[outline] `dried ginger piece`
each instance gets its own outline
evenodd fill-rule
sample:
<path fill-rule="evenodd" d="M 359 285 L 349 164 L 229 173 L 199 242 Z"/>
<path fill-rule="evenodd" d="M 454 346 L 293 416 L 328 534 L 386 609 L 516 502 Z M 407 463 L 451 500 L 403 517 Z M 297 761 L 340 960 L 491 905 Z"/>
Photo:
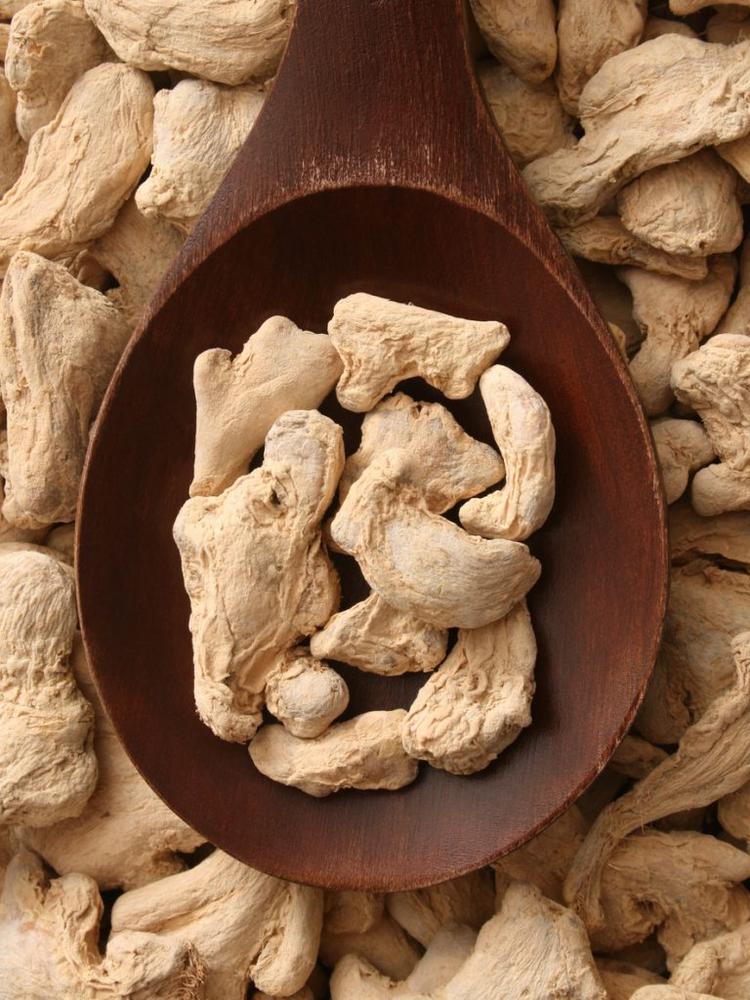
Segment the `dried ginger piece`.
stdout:
<path fill-rule="evenodd" d="M 5 1000 L 105 1000 L 154 1000 L 158 999 L 203 1000 L 203 966 L 192 944 L 183 938 L 164 940 L 152 934 L 128 932 L 111 937 L 104 957 L 100 953 L 97 942 L 104 907 L 95 883 L 84 875 L 74 873 L 48 881 L 41 862 L 31 852 L 23 851 L 15 856 L 8 868 L 0 897 L 0 995 Z"/>
<path fill-rule="evenodd" d="M 630 733 L 625 736 L 608 763 L 608 768 L 620 774 L 633 779 L 640 780 L 648 774 L 668 757 L 667 752 L 661 748 L 636 735 Z"/>
<path fill-rule="evenodd" d="M 0 18 L 6 20 L 10 20 L 15 14 L 35 0 L 0 0 Z"/>
<path fill-rule="evenodd" d="M 653 16 L 649 16 L 647 20 L 640 40 L 644 42 L 661 36 L 665 34 L 677 34 L 692 38 L 698 38 L 697 34 L 690 25 L 685 22 Z M 710 37 L 708 41 L 714 41 Z"/>
<path fill-rule="evenodd" d="M 26 145 L 17 130 L 15 118 L 16 108 L 16 97 L 2 69 L 0 69 L 0 200 L 13 185 L 21 173 L 26 153 Z"/>
<path fill-rule="evenodd" d="M 166 945 L 189 940 L 205 967 L 205 1000 L 245 1000 L 249 980 L 272 996 L 286 997 L 303 988 L 315 965 L 323 912 L 323 890 L 297 885 L 263 874 L 217 850 L 192 869 L 130 891 L 118 898 L 112 912 L 112 942 L 126 932 L 146 932 L 157 937 Z"/>
<path fill-rule="evenodd" d="M 138 207 L 148 218 L 160 218 L 188 232 L 208 205 L 244 142 L 262 107 L 264 95 L 256 86 L 225 87 L 202 80 L 181 80 L 172 90 L 159 90 L 154 101 L 154 137 L 151 172 L 135 194 Z"/>
<path fill-rule="evenodd" d="M 632 996 L 631 1000 L 724 1000 L 724 998 L 720 998 L 701 993 L 700 994 L 669 985 L 662 986 L 647 986 L 637 990 Z"/>
<path fill-rule="evenodd" d="M 554 84 L 550 79 L 537 84 L 530 83 L 515 74 L 511 67 L 485 59 L 478 66 L 479 81 L 489 108 L 511 156 L 520 168 L 540 157 L 560 149 L 573 147 L 576 142 L 573 130 L 573 121 L 562 107 Z"/>
<path fill-rule="evenodd" d="M 712 703 L 701 718 L 686 731 L 681 740 L 678 750 L 631 789 L 604 809 L 593 824 L 576 858 L 566 881 L 565 897 L 592 933 L 604 925 L 605 917 L 601 899 L 603 877 L 607 865 L 618 846 L 627 835 L 655 820 L 682 810 L 708 804 L 750 781 L 750 756 L 747 751 L 750 735 L 750 631 L 735 637 L 732 643 L 737 672 L 735 684 Z"/>
<path fill-rule="evenodd" d="M 344 371 L 337 385 L 337 397 L 342 407 L 355 412 L 367 412 L 402 380 L 420 376 L 450 399 L 464 399 L 472 393 L 479 376 L 504 350 L 511 338 L 504 324 L 492 321 L 474 321 L 451 316 L 409 304 L 399 303 L 364 293 L 356 293 L 339 300 L 327 328 L 331 341 L 343 360 Z"/>
<path fill-rule="evenodd" d="M 205 0 L 183 0 L 165 7 L 162 0 L 117 0 L 116 5 L 107 0 L 84 0 L 87 12 L 119 58 L 128 64 L 148 71 L 174 69 L 221 83 L 237 86 L 253 78 L 267 78 L 273 74 L 282 55 L 294 9 L 294 0 L 223 0 L 206 5 Z"/>
<path fill-rule="evenodd" d="M 681 497 L 687 487 L 690 475 L 713 460 L 715 456 L 712 444 L 701 424 L 698 421 L 666 417 L 653 421 L 651 427 L 667 503 L 671 504 Z"/>
<path fill-rule="evenodd" d="M 672 386 L 678 399 L 696 410 L 703 422 L 720 462 L 708 466 L 697 473 L 692 484 L 691 497 L 694 508 L 701 515 L 708 516 L 729 511 L 750 509 L 750 337 L 737 334 L 723 334 L 715 336 L 699 350 L 677 362 L 672 368 Z"/>
<path fill-rule="evenodd" d="M 746 1000 L 750 986 L 750 921 L 729 933 L 718 935 L 710 940 L 697 943 L 687 954 L 674 971 L 670 981 L 675 987 L 714 994 L 724 1000 Z"/>
<path fill-rule="evenodd" d="M 267 710 L 280 721 L 292 736 L 309 739 L 320 736 L 339 715 L 343 713 L 349 702 L 349 692 L 344 680 L 330 667 L 300 649 L 290 651 L 267 677 L 265 693 Z"/>
<path fill-rule="evenodd" d="M 507 66 L 522 79 L 530 83 L 539 83 L 548 78 L 554 69 L 557 57 L 557 39 L 555 27 L 555 11 L 552 0 L 470 0 L 472 11 L 477 24 L 492 55 Z"/>
<path fill-rule="evenodd" d="M 415 401 L 405 393 L 396 393 L 380 401 L 364 418 L 361 428 L 361 441 L 358 450 L 347 459 L 339 486 L 339 498 L 343 502 L 353 484 L 377 456 L 386 450 L 397 448 L 406 449 L 411 457 L 409 471 L 414 475 L 409 484 L 420 490 L 429 509 L 436 513 L 444 513 L 461 500 L 475 496 L 502 479 L 505 470 L 502 460 L 492 447 L 476 440 L 464 431 L 446 408 L 440 404 Z"/>
<path fill-rule="evenodd" d="M 630 371 L 647 414 L 652 417 L 663 413 L 672 402 L 673 392 L 670 382 L 673 363 L 698 349 L 700 341 L 713 331 L 728 306 L 736 275 L 736 263 L 732 257 L 725 255 L 712 258 L 708 277 L 702 281 L 690 281 L 670 276 L 658 275 L 635 268 L 623 268 L 617 273 L 633 295 L 633 315 L 646 339 L 630 363 Z"/>
<path fill-rule="evenodd" d="M 282 725 L 266 725 L 260 729 L 250 744 L 250 757 L 260 772 L 273 780 L 298 788 L 312 796 L 323 797 L 346 788 L 395 790 L 411 783 L 417 777 L 418 763 L 407 755 L 401 743 L 401 728 L 406 712 L 402 709 L 390 711 L 372 711 L 333 725 L 314 739 L 300 739 Z"/>
<path fill-rule="evenodd" d="M 579 111 L 585 134 L 573 150 L 560 150 L 534 161 L 523 172 L 532 194 L 556 224 L 572 224 L 595 215 L 625 183 L 649 169 L 679 159 L 704 147 L 734 140 L 750 132 L 750 106 L 745 98 L 750 87 L 750 69 L 747 44 L 731 47 L 712 45 L 676 34 L 667 34 L 612 57 L 587 84 L 580 98 Z M 695 79 L 701 79 L 701 87 L 696 90 Z"/>
<path fill-rule="evenodd" d="M 671 509 L 669 519 L 670 548 L 673 561 L 683 561 L 688 558 L 705 557 L 719 557 L 750 567 L 750 512 L 732 512 L 710 517 L 700 517 L 688 504 L 680 504 Z"/>
<path fill-rule="evenodd" d="M 396 449 L 384 452 L 354 484 L 330 526 L 331 538 L 341 549 L 356 558 L 367 582 L 388 604 L 440 628 L 478 628 L 504 616 L 522 598 L 537 580 L 542 568 L 523 543 L 501 539 L 486 539 L 473 536 L 428 510 L 419 491 L 409 485 L 409 453 Z"/>
<path fill-rule="evenodd" d="M 342 933 L 333 933 L 324 927 L 320 944 L 320 960 L 331 968 L 341 961 L 345 961 L 345 956 L 358 956 L 371 966 L 374 972 L 395 979 L 406 979 L 418 966 L 421 952 L 415 943 L 388 914 L 384 914 L 374 925 L 364 932 L 349 931 Z M 361 1000 L 357 994 L 356 1000 Z"/>
<path fill-rule="evenodd" d="M 457 641 L 447 659 L 428 679 L 420 689 L 405 718 L 402 730 L 403 745 L 409 755 L 454 774 L 471 774 L 486 767 L 517 738 L 523 728 L 531 724 L 531 702 L 535 689 L 534 674 L 537 646 L 526 602 L 522 600 L 502 619 L 479 629 L 459 631 Z"/>
<path fill-rule="evenodd" d="M 742 240 L 743 230 L 742 210 L 737 195 L 737 178 L 734 170 L 720 159 L 713 150 L 704 149 L 681 160 L 648 170 L 622 189 L 617 196 L 618 211 L 625 228 L 645 242 L 670 254 L 702 256 L 735 250 Z"/>
<path fill-rule="evenodd" d="M 480 869 L 466 875 L 432 886 L 417 890 L 391 893 L 386 896 L 387 912 L 407 933 L 427 949 L 445 924 L 457 924 L 467 926 L 476 931 L 495 914 L 495 899 L 494 882 L 490 869 Z"/>
<path fill-rule="evenodd" d="M 647 9 L 647 0 L 561 0 L 558 10 L 558 38 L 559 52 L 556 80 L 562 104 L 570 114 L 577 115 L 579 98 L 585 85 L 611 57 L 636 45 L 639 41 L 644 28 Z"/>
<path fill-rule="evenodd" d="M 0 277 L 5 273 L 10 259 L 18 249 L 32 250 L 50 258 L 75 252 L 109 229 L 147 166 L 151 148 L 153 84 L 144 73 L 119 64 L 106 63 L 89 70 L 72 86 L 53 121 L 33 135 L 21 175 L 0 203 Z M 108 110 L 102 118 L 102 107 Z"/>
<path fill-rule="evenodd" d="M 93 793 L 79 815 L 42 829 L 31 826 L 20 831 L 20 839 L 61 875 L 78 872 L 93 878 L 102 890 L 116 888 L 132 889 L 180 871 L 185 867 L 178 852 L 189 853 L 201 845 L 205 840 L 177 816 L 150 788 L 131 762 L 102 705 L 79 636 L 74 643 L 72 665 L 78 687 L 94 708 L 94 750 L 98 764 L 98 777 Z"/>
<path fill-rule="evenodd" d="M 37 0 L 13 17 L 5 64 L 6 77 L 17 96 L 16 122 L 20 134 L 27 142 L 37 130 L 53 120 L 73 83 L 87 71 L 111 58 L 112 54 L 106 42 L 85 12 L 83 0 Z"/>
<path fill-rule="evenodd" d="M 230 351 L 216 348 L 202 352 L 195 361 L 194 382 L 197 408 L 194 477 L 190 489 L 191 496 L 218 495 L 244 474 L 275 420 L 288 410 L 313 409 L 319 405 L 332 389 L 342 370 L 341 360 L 328 336 L 302 331 L 288 318 L 275 316 L 265 321 L 250 337 L 239 354 L 233 357 Z"/>
<path fill-rule="evenodd" d="M 180 551 L 184 580 L 191 602 L 190 628 L 193 638 L 195 699 L 200 717 L 219 737 L 240 743 L 251 739 L 260 724 L 266 678 L 286 651 L 325 622 L 337 608 L 340 595 L 338 577 L 326 553 L 320 528 L 321 519 L 331 502 L 344 462 L 342 431 L 333 421 L 314 410 L 290 410 L 275 421 L 266 438 L 263 466 L 240 478 L 219 497 L 193 497 L 184 504 L 174 524 L 174 537 Z"/>
<path fill-rule="evenodd" d="M 322 629 L 310 638 L 310 649 L 314 656 L 346 663 L 365 671 L 394 677 L 409 672 L 430 671 L 445 659 L 449 632 L 418 620 L 414 616 L 391 607 L 378 595 L 373 593 L 366 599 L 332 616 Z"/>
<path fill-rule="evenodd" d="M 592 261 L 614 265 L 633 265 L 659 274 L 672 275 L 690 280 L 699 280 L 707 277 L 708 265 L 705 257 L 688 257 L 666 252 L 653 246 L 636 236 L 626 228 L 618 217 L 613 215 L 599 215 L 572 226 L 557 227 L 556 233 L 568 251 L 575 256 Z"/>
<path fill-rule="evenodd" d="M 75 519 L 80 481 L 91 424 L 130 333 L 129 324 L 104 295 L 79 283 L 62 265 L 21 250 L 11 260 L 0 295 L 0 392 L 7 408 L 8 454 L 3 511 L 5 519 L 21 528 L 34 529 Z"/>
<path fill-rule="evenodd" d="M 97 764 L 93 749 L 93 709 L 78 689 L 68 662 L 77 624 L 74 579 L 71 569 L 37 547 L 0 545 L 0 730 L 4 736 L 0 748 L 0 825 L 19 824 L 46 826 L 81 813 L 97 782 Z"/>

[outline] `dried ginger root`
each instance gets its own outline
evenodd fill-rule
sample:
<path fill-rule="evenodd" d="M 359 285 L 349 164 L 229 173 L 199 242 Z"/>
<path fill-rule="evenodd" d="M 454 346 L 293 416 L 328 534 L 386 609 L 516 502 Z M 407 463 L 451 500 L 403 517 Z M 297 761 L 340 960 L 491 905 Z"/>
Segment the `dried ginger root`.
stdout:
<path fill-rule="evenodd" d="M 313 738 L 321 735 L 346 708 L 349 701 L 348 689 L 343 679 L 327 665 L 299 650 L 292 650 L 268 676 L 265 691 L 267 710 L 278 719 L 293 737 Z"/>
<path fill-rule="evenodd" d="M 419 890 L 389 893 L 386 898 L 386 904 L 389 915 L 412 937 L 427 949 L 443 927 L 447 924 L 466 925 L 476 931 L 495 914 L 495 898 L 494 883 L 489 869 L 481 869 L 467 875 Z"/>
<path fill-rule="evenodd" d="M 710 940 L 698 943 L 688 952 L 674 971 L 670 981 L 676 987 L 703 993 L 707 991 L 725 1000 L 746 1000 L 750 986 L 750 921 L 727 933 L 716 936 Z"/>
<path fill-rule="evenodd" d="M 555 12 L 552 0 L 470 0 L 473 15 L 491 53 L 521 78 L 530 83 L 539 83 L 549 77 L 554 69 L 557 57 L 557 38 L 555 30 Z"/>
<path fill-rule="evenodd" d="M 16 109 L 16 97 L 2 69 L 0 69 L 0 199 L 11 188 L 21 173 L 26 153 L 26 145 L 17 130 L 15 117 Z"/>
<path fill-rule="evenodd" d="M 651 428 L 665 491 L 667 503 L 672 505 L 686 490 L 690 475 L 711 462 L 716 455 L 705 431 L 699 422 L 666 417 L 652 422 Z"/>

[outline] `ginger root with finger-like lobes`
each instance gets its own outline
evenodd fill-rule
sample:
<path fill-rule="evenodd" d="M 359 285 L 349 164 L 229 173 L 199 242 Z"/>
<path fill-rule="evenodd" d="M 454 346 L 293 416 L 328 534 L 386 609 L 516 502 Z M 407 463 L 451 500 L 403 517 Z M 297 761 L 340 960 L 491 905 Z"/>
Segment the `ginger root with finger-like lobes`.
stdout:
<path fill-rule="evenodd" d="M 510 339 L 506 325 L 493 321 L 472 321 L 363 293 L 355 293 L 337 302 L 327 331 L 343 362 L 344 370 L 336 389 L 338 399 L 343 408 L 356 412 L 367 412 L 400 381 L 419 376 L 450 399 L 462 399 L 471 395 L 479 376 L 504 350 Z"/>
<path fill-rule="evenodd" d="M 378 594 L 374 593 L 363 601 L 332 616 L 325 626 L 310 638 L 310 649 L 314 656 L 346 663 L 365 671 L 390 676 L 433 670 L 445 657 L 449 632 L 418 620 L 410 614 L 391 607 Z"/>
<path fill-rule="evenodd" d="M 205 969 L 205 1000 L 245 1000 L 248 982 L 273 996 L 286 997 L 303 988 L 315 966 L 323 913 L 323 890 L 286 882 L 255 870 L 217 850 L 194 868 L 120 895 L 112 911 L 113 942 L 126 932 L 143 932 L 154 935 L 166 945 L 189 940 Z"/>
<path fill-rule="evenodd" d="M 193 638 L 195 699 L 200 717 L 219 737 L 241 743 L 251 739 L 260 724 L 266 679 L 286 651 L 325 622 L 337 610 L 340 594 L 339 580 L 326 552 L 319 524 L 333 497 L 344 462 L 342 429 L 332 421 L 314 410 L 289 410 L 276 420 L 266 438 L 263 466 L 240 478 L 218 497 L 194 496 L 184 504 L 174 524 L 174 537 L 181 556 L 185 585 L 191 601 L 190 627 Z"/>
<path fill-rule="evenodd" d="M 595 215 L 626 183 L 651 168 L 678 160 L 702 148 L 737 139 L 750 131 L 750 105 L 745 98 L 750 87 L 749 42 L 728 48 L 675 34 L 666 34 L 610 58 L 586 85 L 579 100 L 579 114 L 585 134 L 574 148 L 559 150 L 526 166 L 523 174 L 533 196 L 556 224 L 572 224 Z M 701 79 L 701 87 L 696 90 L 695 79 Z"/>
<path fill-rule="evenodd" d="M 310 795 L 322 797 L 346 788 L 395 790 L 411 783 L 417 777 L 418 763 L 406 754 L 401 743 L 401 726 L 406 713 L 402 710 L 368 712 L 332 726 L 321 735 L 313 739 L 301 739 L 280 725 L 266 725 L 259 730 L 249 747 L 250 757 L 260 772 L 273 780 L 298 788 Z"/>
<path fill-rule="evenodd" d="M 194 366 L 194 385 L 197 409 L 194 477 L 190 489 L 191 496 L 218 495 L 246 471 L 274 421 L 288 410 L 314 409 L 328 395 L 342 371 L 341 360 L 328 336 L 302 331 L 289 319 L 276 315 L 265 321 L 248 340 L 239 354 L 233 357 L 230 351 L 216 348 L 199 353 Z"/>
<path fill-rule="evenodd" d="M 531 701 L 535 690 L 534 669 L 536 658 L 536 642 L 526 602 L 522 600 L 502 619 L 476 630 L 460 630 L 456 644 L 446 660 L 428 679 L 419 691 L 404 721 L 402 735 L 404 748 L 413 757 L 425 760 L 433 766 L 457 774 L 471 774 L 486 767 L 517 738 L 523 728 L 531 723 Z"/>
<path fill-rule="evenodd" d="M 74 520 L 90 426 L 130 333 L 129 324 L 104 295 L 81 284 L 61 265 L 21 250 L 12 259 L 0 293 L 0 392 L 7 409 L 8 466 L 5 475 L 4 518 L 21 528 L 34 529 Z"/>
<path fill-rule="evenodd" d="M 670 418 L 663 418 L 650 423 L 666 498 L 668 504 L 674 503 L 686 490 L 690 475 L 711 462 L 715 456 L 713 447 L 702 425 L 698 421 Z"/>
<path fill-rule="evenodd" d="M 120 64 L 106 63 L 89 70 L 72 86 L 54 119 L 34 134 L 19 178 L 0 203 L 0 277 L 5 273 L 11 256 L 19 249 L 32 250 L 46 257 L 59 257 L 77 251 L 109 229 L 148 164 L 152 142 L 153 86 L 147 74 Z"/>
<path fill-rule="evenodd" d="M 540 576 L 541 566 L 523 543 L 501 539 L 485 539 L 474 536 L 428 510 L 418 490 L 408 484 L 410 456 L 403 449 L 384 452 L 354 484 L 329 528 L 334 543 L 357 560 L 369 585 L 389 604 L 439 628 L 459 627 L 473 630 L 503 617 L 528 591 Z"/>
<path fill-rule="evenodd" d="M 302 738 L 313 738 L 321 735 L 346 708 L 349 701 L 349 691 L 342 677 L 327 665 L 299 649 L 289 651 L 279 664 L 267 677 L 265 693 L 267 710 L 280 721 L 291 735 Z"/>
<path fill-rule="evenodd" d="M 557 57 L 557 37 L 555 27 L 555 10 L 552 0 L 470 0 L 473 15 L 491 53 L 521 78 L 530 83 L 539 83 L 549 77 L 554 69 Z"/>
<path fill-rule="evenodd" d="M 715 336 L 699 350 L 676 363 L 672 370 L 672 386 L 678 399 L 693 408 L 701 418 L 720 462 L 708 466 L 697 473 L 692 484 L 691 497 L 694 508 L 701 515 L 708 516 L 736 510 L 750 510 L 750 337 L 738 334 L 721 334 Z"/>
<path fill-rule="evenodd" d="M 701 341 L 714 330 L 729 304 L 736 276 L 736 263 L 732 257 L 723 255 L 713 258 L 707 278 L 701 281 L 689 281 L 671 276 L 658 275 L 635 268 L 623 268 L 617 273 L 633 295 L 633 315 L 645 339 L 630 363 L 630 372 L 645 410 L 649 416 L 656 416 L 667 410 L 673 399 L 673 390 L 670 382 L 673 364 L 697 349 Z"/>
<path fill-rule="evenodd" d="M 503 487 L 484 497 L 470 500 L 459 509 L 459 520 L 468 532 L 488 538 L 521 541 L 527 538 L 544 524 L 552 508 L 555 494 L 555 435 L 548 407 L 542 398 L 523 377 L 505 366 L 495 365 L 482 374 L 479 385 L 495 439 L 506 466 L 506 481 Z"/>
<path fill-rule="evenodd" d="M 464 431 L 445 407 L 438 403 L 417 402 L 404 393 L 397 393 L 382 400 L 365 417 L 362 423 L 361 440 L 358 450 L 347 459 L 339 488 L 339 497 L 343 503 L 351 487 L 376 457 L 388 449 L 399 448 L 407 450 L 411 457 L 409 469 L 413 476 L 409 483 L 420 490 L 429 509 L 436 513 L 443 513 L 461 500 L 475 496 L 501 480 L 504 474 L 504 466 L 500 457 L 492 447 L 476 440 Z"/>
<path fill-rule="evenodd" d="M 676 988 L 710 993 L 725 1000 L 746 1000 L 750 989 L 750 921 L 727 933 L 718 935 L 709 940 L 697 943 L 685 956 L 674 971 L 670 981 Z"/>
<path fill-rule="evenodd" d="M 21 172 L 26 154 L 26 145 L 17 130 L 15 117 L 16 107 L 16 97 L 2 69 L 0 69 L 0 200 L 16 181 Z"/>

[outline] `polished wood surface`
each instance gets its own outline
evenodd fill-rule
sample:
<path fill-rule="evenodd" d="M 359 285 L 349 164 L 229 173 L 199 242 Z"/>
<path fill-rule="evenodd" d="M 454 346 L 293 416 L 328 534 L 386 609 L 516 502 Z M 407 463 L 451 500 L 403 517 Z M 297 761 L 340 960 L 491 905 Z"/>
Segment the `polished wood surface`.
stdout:
<path fill-rule="evenodd" d="M 327 886 L 389 890 L 435 883 L 486 863 L 525 841 L 568 806 L 600 771 L 634 717 L 654 662 L 666 601 L 667 559 L 664 505 L 648 429 L 625 369 L 574 268 L 526 192 L 484 106 L 467 52 L 462 0 L 299 0 L 296 21 L 280 74 L 247 144 L 156 295 L 112 382 L 90 448 L 80 510 L 77 558 L 82 629 L 101 695 L 135 765 L 170 806 L 211 841 L 254 867 L 293 880 Z M 361 289 L 463 316 L 506 321 L 513 339 L 503 359 L 525 376 L 549 403 L 558 437 L 556 505 L 548 523 L 530 542 L 543 564 L 543 578 L 529 597 L 539 645 L 533 725 L 486 772 L 457 778 L 424 766 L 416 783 L 400 792 L 345 792 L 320 801 L 258 775 L 244 747 L 219 741 L 198 719 L 193 705 L 189 607 L 170 530 L 191 478 L 194 425 L 192 365 L 198 352 L 217 345 L 236 351 L 266 317 L 281 312 L 308 329 L 323 331 L 338 297 Z M 346 668 L 354 711 L 409 705 L 423 677 L 380 678 Z M 492 441 L 482 403 L 476 396 L 449 406 L 471 434 Z M 356 448 L 360 418 L 329 402 L 324 409 L 345 425 L 348 449 Z M 348 602 L 361 597 L 362 583 L 348 567 L 344 582 Z M 437 398 L 422 382 L 405 387 L 423 399 Z"/>

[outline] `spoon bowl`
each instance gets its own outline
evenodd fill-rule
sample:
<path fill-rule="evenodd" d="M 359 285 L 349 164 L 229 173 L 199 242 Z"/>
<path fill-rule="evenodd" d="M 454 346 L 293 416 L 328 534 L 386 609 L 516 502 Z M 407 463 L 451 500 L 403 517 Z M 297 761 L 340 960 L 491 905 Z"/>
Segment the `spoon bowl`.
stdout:
<path fill-rule="evenodd" d="M 88 458 L 79 517 L 77 555 L 82 631 L 100 694 L 136 767 L 171 807 L 209 840 L 254 867 L 291 880 L 329 887 L 389 891 L 433 884 L 485 864 L 520 845 L 568 807 L 601 770 L 634 717 L 653 666 L 664 615 L 667 569 L 664 504 L 648 429 L 624 366 L 572 265 L 528 196 L 489 119 L 470 70 L 460 1 L 298 0 L 296 23 L 279 77 L 248 143 L 163 284 L 118 368 L 101 411 Z M 189 608 L 171 528 L 191 481 L 195 424 L 192 367 L 198 352 L 217 346 L 238 352 L 251 332 L 272 314 L 286 314 L 305 330 L 324 331 L 337 299 L 358 290 L 470 318 L 503 320 L 512 334 L 501 360 L 520 372 L 548 402 L 557 434 L 557 498 L 550 520 L 529 542 L 544 572 L 528 599 L 539 646 L 532 725 L 486 771 L 464 778 L 423 767 L 415 784 L 396 792 L 344 792 L 320 801 L 260 776 L 243 746 L 220 741 L 199 720 L 193 704 Z M 408 707 L 427 674 L 387 679 L 342 667 L 352 695 L 348 715 L 378 708 Z M 446 404 L 469 434 L 493 442 L 483 404 L 478 394 Z M 331 396 L 322 409 L 344 426 L 348 453 L 357 448 L 361 415 L 345 412 Z M 364 596 L 361 580 L 348 564 L 342 577 L 348 604 Z M 421 400 L 441 397 L 416 379 L 400 387 Z M 403 62 L 418 50 L 418 67 Z"/>

